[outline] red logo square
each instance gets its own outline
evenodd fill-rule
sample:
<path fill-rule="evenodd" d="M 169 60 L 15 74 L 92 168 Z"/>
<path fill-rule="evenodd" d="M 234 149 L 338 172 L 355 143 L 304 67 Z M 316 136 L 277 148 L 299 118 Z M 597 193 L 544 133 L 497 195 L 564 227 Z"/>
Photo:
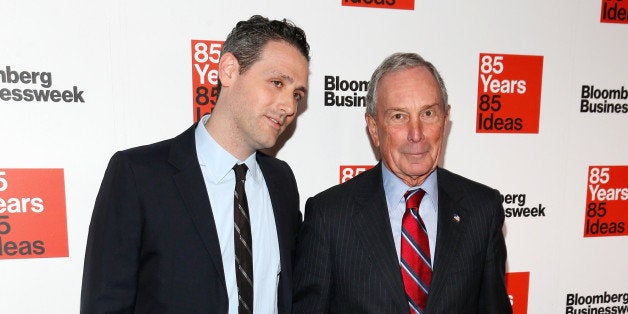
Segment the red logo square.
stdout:
<path fill-rule="evenodd" d="M 340 168 L 340 183 L 343 183 L 351 179 L 361 173 L 374 167 L 373 165 L 341 165 Z"/>
<path fill-rule="evenodd" d="M 341 0 L 341 5 L 344 6 L 363 7 L 380 8 L 389 9 L 393 9 L 414 10 L 414 0 Z"/>
<path fill-rule="evenodd" d="M 602 0 L 600 22 L 603 23 L 607 23 L 628 24 L 628 2 L 621 0 Z"/>
<path fill-rule="evenodd" d="M 0 169 L 0 259 L 12 259 L 58 257 L 68 257 L 68 249 L 64 173 L 63 169 Z"/>
<path fill-rule="evenodd" d="M 528 306 L 529 282 L 529 272 L 515 272 L 511 273 L 506 273 L 506 284 L 507 290 L 513 310 L 513 314 L 526 314 Z"/>
<path fill-rule="evenodd" d="M 626 221 L 628 221 L 628 166 L 590 166 L 588 170 L 587 195 L 585 215 L 584 237 L 624 236 L 628 234 L 626 231 Z"/>
<path fill-rule="evenodd" d="M 194 122 L 197 122 L 204 115 L 210 113 L 216 103 L 218 92 L 218 65 L 221 51 L 224 41 L 191 40 L 192 56 L 192 82 L 193 102 Z"/>
<path fill-rule="evenodd" d="M 539 133 L 539 120 L 543 65 L 543 56 L 495 54 L 481 53 L 480 57 L 478 82 L 477 115 L 476 133 Z"/>

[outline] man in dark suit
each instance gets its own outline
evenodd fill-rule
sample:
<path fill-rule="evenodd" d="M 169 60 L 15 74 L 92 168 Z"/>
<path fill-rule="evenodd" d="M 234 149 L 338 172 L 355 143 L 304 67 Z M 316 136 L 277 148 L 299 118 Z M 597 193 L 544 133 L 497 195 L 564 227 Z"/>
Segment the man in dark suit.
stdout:
<path fill-rule="evenodd" d="M 274 146 L 278 137 L 295 118 L 297 106 L 306 96 L 308 83 L 309 49 L 303 30 L 286 21 L 271 21 L 258 15 L 248 20 L 239 22 L 226 39 L 219 62 L 220 94 L 212 113 L 180 135 L 169 140 L 116 153 L 109 163 L 95 205 L 87 243 L 81 301 L 81 313 L 289 313 L 291 308 L 292 266 L 295 239 L 301 220 L 297 187 L 292 171 L 286 163 L 257 151 Z"/>
<path fill-rule="evenodd" d="M 309 199 L 306 204 L 304 221 L 298 238 L 295 265 L 295 284 L 293 312 L 301 313 L 511 313 L 511 307 L 504 283 L 506 251 L 502 230 L 504 216 L 498 191 L 437 167 L 449 113 L 446 90 L 441 77 L 433 65 L 414 53 L 396 53 L 387 58 L 374 72 L 368 87 L 366 121 L 369 134 L 382 159 L 374 168 L 359 175 L 345 183 L 331 188 Z"/>

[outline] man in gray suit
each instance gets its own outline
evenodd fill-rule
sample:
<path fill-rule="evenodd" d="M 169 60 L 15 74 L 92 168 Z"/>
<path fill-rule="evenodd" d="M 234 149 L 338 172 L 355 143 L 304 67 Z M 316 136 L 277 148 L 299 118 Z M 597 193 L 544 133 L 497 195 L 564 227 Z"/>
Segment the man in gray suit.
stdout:
<path fill-rule="evenodd" d="M 434 66 L 416 54 L 398 53 L 390 56 L 375 70 L 370 82 L 367 97 L 366 123 L 373 145 L 378 148 L 382 160 L 374 168 L 340 185 L 331 188 L 309 199 L 306 204 L 304 222 L 297 241 L 293 312 L 298 313 L 512 313 L 504 282 L 506 250 L 502 229 L 504 216 L 498 191 L 450 172 L 437 166 L 441 151 L 450 108 L 443 80 Z"/>

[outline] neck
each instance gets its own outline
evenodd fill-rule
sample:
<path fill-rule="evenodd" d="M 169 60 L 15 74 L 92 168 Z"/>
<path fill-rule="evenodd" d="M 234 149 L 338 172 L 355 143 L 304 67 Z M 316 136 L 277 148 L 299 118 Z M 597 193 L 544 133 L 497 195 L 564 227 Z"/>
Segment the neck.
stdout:
<path fill-rule="evenodd" d="M 220 107 L 217 105 L 212 112 L 211 116 L 207 121 L 205 128 L 212 138 L 223 148 L 228 152 L 239 160 L 243 161 L 256 151 L 248 147 L 247 147 L 245 139 L 242 139 L 234 123 L 220 110 L 215 110 Z"/>

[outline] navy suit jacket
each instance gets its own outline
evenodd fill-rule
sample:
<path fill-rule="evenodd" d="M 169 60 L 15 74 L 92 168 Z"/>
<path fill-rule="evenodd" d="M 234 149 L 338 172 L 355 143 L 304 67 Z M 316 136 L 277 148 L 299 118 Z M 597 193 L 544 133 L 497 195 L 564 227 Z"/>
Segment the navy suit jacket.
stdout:
<path fill-rule="evenodd" d="M 295 282 L 293 312 L 301 313 L 410 313 L 407 302 L 391 228 L 384 190 L 380 163 L 372 169 L 340 185 L 331 188 L 308 200 L 306 204 L 305 217 L 298 239 L 294 274 Z M 502 229 L 504 215 L 499 193 L 495 190 L 439 168 L 437 174 L 439 196 L 438 213 L 438 226 L 433 273 L 426 313 L 511 313 L 511 308 L 504 281 L 506 256 L 506 249 Z"/>
<path fill-rule="evenodd" d="M 228 313 L 228 299 L 218 237 L 209 200 L 196 153 L 194 125 L 173 139 L 116 153 L 110 161 L 95 203 L 87 241 L 81 301 L 81 313 Z M 276 223 L 280 254 L 281 269 L 278 296 L 279 313 L 289 313 L 291 308 L 292 266 L 295 239 L 301 220 L 297 187 L 292 171 L 286 163 L 258 152 L 257 159 L 268 187 Z"/>

